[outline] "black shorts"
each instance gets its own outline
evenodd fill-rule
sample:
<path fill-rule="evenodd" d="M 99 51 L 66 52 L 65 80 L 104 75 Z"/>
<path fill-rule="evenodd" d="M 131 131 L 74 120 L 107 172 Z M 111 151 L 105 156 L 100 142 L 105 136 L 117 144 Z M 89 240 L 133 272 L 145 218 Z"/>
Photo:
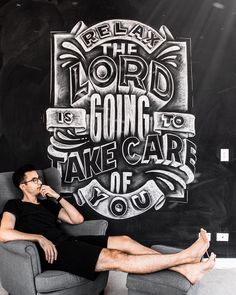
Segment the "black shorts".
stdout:
<path fill-rule="evenodd" d="M 98 274 L 95 271 L 96 264 L 101 251 L 103 248 L 107 248 L 107 244 L 108 236 L 81 236 L 79 237 L 71 237 L 63 242 L 56 246 L 58 253 L 58 257 L 56 261 L 52 264 L 48 264 L 45 260 L 45 254 L 40 249 L 40 256 L 43 270 L 60 270 L 64 271 L 69 272 L 76 275 L 81 276 L 90 280 L 94 280 Z"/>

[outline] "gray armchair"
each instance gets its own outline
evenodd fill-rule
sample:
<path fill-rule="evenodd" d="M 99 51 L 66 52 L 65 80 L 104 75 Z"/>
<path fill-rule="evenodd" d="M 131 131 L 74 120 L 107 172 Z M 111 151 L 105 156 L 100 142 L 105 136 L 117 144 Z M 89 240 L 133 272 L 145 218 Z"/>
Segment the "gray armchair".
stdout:
<path fill-rule="evenodd" d="M 107 283 L 108 276 L 108 272 L 100 273 L 94 282 L 81 277 L 76 276 L 66 272 L 54 270 L 42 272 L 38 252 L 34 243 L 29 241 L 10 241 L 12 242 L 0 243 L 0 281 L 3 288 L 12 295 L 88 295 L 96 295 L 102 293 Z M 62 229 L 71 235 L 77 236 L 82 235 L 104 235 L 107 228 L 107 221 L 103 220 L 86 221 L 82 224 L 78 225 L 61 224 Z M 19 197 L 19 192 L 13 185 L 11 180 L 12 172 L 0 173 L 0 212 L 2 212 L 3 207 L 7 200 Z M 59 171 L 54 168 L 49 168 L 44 170 L 38 171 L 43 178 L 45 183 L 49 185 L 54 189 L 59 192 L 61 187 L 61 177 Z"/>

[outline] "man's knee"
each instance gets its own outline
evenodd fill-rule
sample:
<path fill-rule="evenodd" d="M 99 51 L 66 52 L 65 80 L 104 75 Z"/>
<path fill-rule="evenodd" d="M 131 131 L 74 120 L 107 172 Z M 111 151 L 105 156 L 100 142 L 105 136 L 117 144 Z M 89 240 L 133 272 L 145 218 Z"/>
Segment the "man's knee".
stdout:
<path fill-rule="evenodd" d="M 133 241 L 132 238 L 128 237 L 130 236 L 124 235 L 119 236 L 117 237 L 119 241 L 121 244 L 125 244 L 129 243 Z"/>
<path fill-rule="evenodd" d="M 126 247 L 126 245 L 131 243 L 132 241 L 132 240 L 129 236 L 125 235 L 120 235 L 122 236 L 110 236 L 108 242 L 108 248 L 111 249 L 119 249 L 124 250 Z"/>
<path fill-rule="evenodd" d="M 119 240 L 120 243 L 122 244 L 126 243 L 125 244 L 129 243 L 133 241 L 133 239 L 126 235 L 120 235 L 122 236 L 118 236 Z"/>
<path fill-rule="evenodd" d="M 123 235 L 121 236 L 123 240 L 129 242 L 133 240 L 132 238 L 126 235 Z"/>
<path fill-rule="evenodd" d="M 125 253 L 119 250 L 110 249 L 104 248 L 101 252 L 98 258 L 98 260 L 96 266 L 96 271 L 101 272 L 99 271 L 117 270 L 121 270 L 122 264 L 125 262 L 128 255 L 128 254 Z"/>

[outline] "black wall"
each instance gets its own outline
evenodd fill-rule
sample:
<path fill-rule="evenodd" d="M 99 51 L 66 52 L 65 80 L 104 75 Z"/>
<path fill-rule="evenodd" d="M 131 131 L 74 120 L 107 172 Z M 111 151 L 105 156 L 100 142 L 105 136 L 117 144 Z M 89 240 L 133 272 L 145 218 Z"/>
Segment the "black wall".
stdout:
<path fill-rule="evenodd" d="M 184 246 L 193 241 L 200 227 L 205 227 L 212 235 L 212 248 L 220 256 L 236 257 L 236 187 L 235 183 L 236 163 L 235 159 L 236 133 L 236 82 L 236 47 L 236 3 L 232 0 L 213 1 L 209 0 L 186 0 L 108 1 L 76 0 L 32 1 L 28 0 L 4 1 L 0 5 L 1 68 L 0 77 L 0 171 L 9 171 L 27 162 L 32 162 L 40 169 L 51 165 L 47 155 L 50 135 L 46 129 L 45 113 L 50 104 L 50 31 L 70 31 L 79 20 L 83 20 L 88 26 L 107 19 L 131 19 L 139 21 L 157 29 L 164 23 L 176 38 L 190 38 L 191 42 L 194 114 L 196 118 L 196 134 L 194 141 L 198 148 L 197 156 L 198 158 L 195 182 L 189 186 L 188 203 L 167 203 L 158 211 L 151 210 L 137 217 L 124 220 L 109 220 L 109 233 L 114 234 L 128 234 L 148 244 L 161 243 Z M 215 242 L 216 232 L 227 232 L 231 235 L 228 243 Z M 230 148 L 230 162 L 220 162 L 220 148 Z M 101 217 L 84 205 L 80 210 L 89 219 Z"/>

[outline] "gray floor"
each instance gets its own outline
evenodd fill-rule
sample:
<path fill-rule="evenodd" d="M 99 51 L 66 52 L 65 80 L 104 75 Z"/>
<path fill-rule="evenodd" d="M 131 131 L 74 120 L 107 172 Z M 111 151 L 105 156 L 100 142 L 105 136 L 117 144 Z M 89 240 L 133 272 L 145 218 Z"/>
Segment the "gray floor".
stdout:
<path fill-rule="evenodd" d="M 126 295 L 128 294 L 128 290 L 126 287 L 126 282 L 127 274 L 120 272 L 110 271 L 109 273 L 109 277 L 107 286 L 105 290 L 105 295 Z"/>

